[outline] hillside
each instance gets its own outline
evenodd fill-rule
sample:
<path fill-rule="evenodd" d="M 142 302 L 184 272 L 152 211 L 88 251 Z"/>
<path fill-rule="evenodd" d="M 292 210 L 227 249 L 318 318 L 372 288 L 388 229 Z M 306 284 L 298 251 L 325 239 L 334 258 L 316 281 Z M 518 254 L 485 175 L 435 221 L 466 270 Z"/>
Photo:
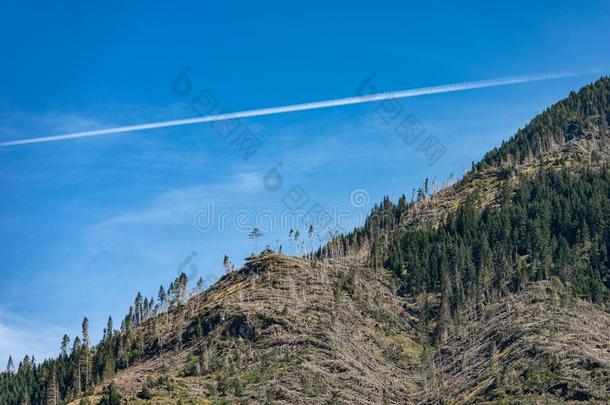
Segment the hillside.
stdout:
<path fill-rule="evenodd" d="M 226 277 L 205 294 L 170 313 L 163 322 L 167 333 L 161 333 L 160 355 L 118 374 L 114 380 L 122 393 L 133 396 L 152 378 L 151 392 L 162 397 L 179 397 L 194 398 L 196 393 L 227 400 L 248 399 L 256 403 L 272 400 L 278 403 L 324 403 L 332 399 L 349 403 L 381 402 L 383 398 L 397 400 L 415 394 L 420 383 L 418 369 L 421 347 L 415 340 L 416 334 L 412 325 L 404 320 L 409 317 L 405 301 L 393 294 L 392 288 L 382 279 L 354 264 L 344 262 L 313 265 L 307 261 L 274 254 L 264 254 L 249 261 L 243 269 Z M 155 321 L 144 326 L 144 339 L 150 342 L 152 335 L 159 335 Z"/>
<path fill-rule="evenodd" d="M 373 210 L 363 227 L 333 239 L 312 258 L 295 258 L 268 251 L 248 259 L 243 268 L 228 273 L 212 287 L 185 300 L 186 280 L 178 277 L 169 290 L 177 296 L 165 310 L 150 310 L 151 300 L 144 307 L 147 316 L 142 315 L 141 296 L 117 332 L 110 322 L 103 341 L 97 347 L 79 343 L 56 360 L 37 365 L 24 361 L 16 374 L 0 374 L 0 402 L 7 403 L 113 403 L 109 399 L 119 395 L 124 403 L 184 404 L 189 403 L 363 404 L 442 403 L 541 403 L 570 402 L 608 403 L 610 395 L 610 79 L 604 77 L 546 110 L 499 148 L 487 154 L 462 180 L 431 191 L 426 182 L 412 202 L 403 197 L 395 204 L 386 199 Z"/>
<path fill-rule="evenodd" d="M 193 299 L 163 319 L 163 332 L 153 330 L 152 323 L 145 325 L 145 340 L 150 341 L 153 335 L 161 336 L 160 354 L 117 374 L 112 380 L 126 399 L 133 399 L 147 385 L 155 403 L 173 403 L 164 401 L 209 399 L 228 402 L 292 404 L 319 403 L 365 404 L 370 403 L 477 402 L 502 398 L 523 398 L 544 400 L 603 400 L 610 389 L 610 347 L 607 334 L 610 327 L 610 314 L 593 305 L 572 298 L 559 283 L 540 282 L 468 316 L 452 333 L 453 339 L 435 349 L 421 340 L 421 299 L 402 298 L 394 294 L 396 286 L 360 264 L 341 261 L 312 265 L 308 261 L 274 254 L 264 254 L 252 260 L 240 271 L 224 279 L 203 296 Z M 431 306 L 438 296 L 427 296 Z M 201 324 L 201 339 L 196 331 Z"/>

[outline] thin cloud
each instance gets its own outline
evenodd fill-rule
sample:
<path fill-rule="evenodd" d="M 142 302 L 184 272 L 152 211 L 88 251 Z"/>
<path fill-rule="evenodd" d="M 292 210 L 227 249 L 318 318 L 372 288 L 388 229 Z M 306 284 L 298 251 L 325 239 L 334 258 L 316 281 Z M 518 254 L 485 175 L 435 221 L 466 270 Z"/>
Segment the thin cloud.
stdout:
<path fill-rule="evenodd" d="M 9 355 L 12 355 L 16 366 L 26 354 L 35 356 L 38 361 L 55 356 L 59 350 L 58 336 L 60 338 L 66 329 L 65 328 L 51 325 L 34 325 L 27 321 L 8 312 L 0 307 L 0 362 L 0 367 L 7 362 Z M 46 329 L 47 333 L 41 334 L 40 328 Z"/>
<path fill-rule="evenodd" d="M 91 227 L 95 230 L 122 225 L 172 225 L 181 224 L 192 220 L 192 215 L 209 201 L 222 202 L 228 199 L 241 200 L 245 193 L 253 193 L 262 190 L 262 177 L 259 173 L 251 172 L 243 172 L 227 177 L 223 182 L 207 185 L 197 185 L 169 190 L 155 197 L 152 202 L 138 209 L 105 220 Z"/>

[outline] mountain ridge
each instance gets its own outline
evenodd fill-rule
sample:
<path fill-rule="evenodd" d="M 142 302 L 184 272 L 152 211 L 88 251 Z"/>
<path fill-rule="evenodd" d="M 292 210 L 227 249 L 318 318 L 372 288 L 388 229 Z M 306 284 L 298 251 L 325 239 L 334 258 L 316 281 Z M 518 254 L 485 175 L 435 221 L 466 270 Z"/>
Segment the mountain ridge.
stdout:
<path fill-rule="evenodd" d="M 55 360 L 0 375 L 0 398 L 9 403 L 53 403 L 110 400 L 115 393 L 130 403 L 451 403 L 534 403 L 575 402 L 606 403 L 610 398 L 610 314 L 609 299 L 610 199 L 610 78 L 604 77 L 546 110 L 502 146 L 489 152 L 462 180 L 438 189 L 425 184 L 410 203 L 403 195 L 396 204 L 386 199 L 375 208 L 362 227 L 332 240 L 311 257 L 297 258 L 267 251 L 247 259 L 244 267 L 228 273 L 209 289 L 185 301 L 177 299 L 168 310 L 134 323 L 129 315 L 121 331 L 109 333 L 97 347 L 79 346 Z M 172 292 L 185 288 L 183 279 L 178 278 Z"/>

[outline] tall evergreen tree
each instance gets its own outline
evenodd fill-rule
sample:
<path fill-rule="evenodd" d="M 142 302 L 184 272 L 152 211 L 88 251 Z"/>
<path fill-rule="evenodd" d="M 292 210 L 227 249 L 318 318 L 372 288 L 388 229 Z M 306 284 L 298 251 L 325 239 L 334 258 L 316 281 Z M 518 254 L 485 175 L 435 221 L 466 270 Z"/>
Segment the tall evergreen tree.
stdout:
<path fill-rule="evenodd" d="M 83 376 L 84 390 L 88 390 L 90 386 L 91 382 L 91 373 L 90 344 L 89 325 L 89 321 L 87 317 L 84 317 L 82 324 L 83 346 L 82 362 L 83 360 L 83 368 L 82 372 Z"/>
<path fill-rule="evenodd" d="M 107 325 L 104 331 L 104 340 L 108 340 L 112 338 L 114 332 L 113 329 L 113 320 L 111 316 L 109 316 L 107 323 Z"/>
<path fill-rule="evenodd" d="M 59 387 L 57 382 L 57 378 L 55 368 L 51 365 L 49 376 L 47 380 L 46 391 L 46 405 L 58 405 L 60 402 Z"/>
<path fill-rule="evenodd" d="M 232 271 L 233 271 L 233 266 L 231 260 L 225 253 L 223 261 L 223 265 L 225 269 L 226 272 L 229 273 Z"/>
<path fill-rule="evenodd" d="M 143 300 L 142 302 L 143 297 L 141 293 L 139 291 L 134 301 L 135 315 L 135 325 L 139 324 L 142 320 L 143 308 Z"/>
<path fill-rule="evenodd" d="M 258 254 L 258 239 L 263 236 L 263 234 L 261 230 L 259 228 L 255 227 L 254 227 L 249 234 L 249 238 L 254 240 L 255 244 L 255 254 Z"/>
<path fill-rule="evenodd" d="M 195 293 L 198 294 L 202 292 L 203 292 L 204 288 L 204 281 L 202 277 L 200 277 L 197 282 L 196 285 L 195 289 Z"/>
<path fill-rule="evenodd" d="M 83 346 L 83 348 L 88 349 L 90 346 L 89 324 L 89 320 L 86 316 L 83 320 L 82 325 Z"/>
<path fill-rule="evenodd" d="M 9 355 L 7 366 L 7 370 L 6 368 L 8 374 L 14 374 L 15 370 L 15 366 L 11 355 Z"/>
<path fill-rule="evenodd" d="M 312 239 L 314 232 L 314 228 L 312 224 L 310 224 L 308 230 L 308 236 L 310 243 L 310 252 L 309 256 L 312 257 L 313 255 L 313 244 Z"/>
<path fill-rule="evenodd" d="M 68 355 L 68 351 L 70 340 L 70 338 L 66 335 L 68 334 L 64 334 L 61 344 L 61 353 L 63 357 L 67 357 Z"/>
<path fill-rule="evenodd" d="M 158 296 L 158 300 L 161 310 L 163 310 L 166 308 L 167 302 L 167 294 L 165 290 L 163 285 L 161 285 L 159 289 Z"/>

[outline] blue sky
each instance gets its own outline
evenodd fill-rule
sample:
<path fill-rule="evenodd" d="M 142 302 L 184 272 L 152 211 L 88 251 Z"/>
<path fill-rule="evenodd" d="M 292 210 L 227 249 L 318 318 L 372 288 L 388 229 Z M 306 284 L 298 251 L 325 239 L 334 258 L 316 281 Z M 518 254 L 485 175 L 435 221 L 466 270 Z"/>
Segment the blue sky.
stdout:
<path fill-rule="evenodd" d="M 395 132 L 396 123 L 382 120 L 379 103 L 240 120 L 239 125 L 260 139 L 262 146 L 247 160 L 209 124 L 0 149 L 0 271 L 0 368 L 11 352 L 18 360 L 27 352 L 40 359 L 58 353 L 61 336 L 78 334 L 83 316 L 89 316 L 93 336 L 99 339 L 108 315 L 118 324 L 138 291 L 153 296 L 161 283 L 167 285 L 187 261 L 187 272 L 213 280 L 222 272 L 222 257 L 226 253 L 238 264 L 255 249 L 245 231 L 255 219 L 287 214 L 281 198 L 296 185 L 308 195 L 307 208 L 316 205 L 346 213 L 350 227 L 386 194 L 394 199 L 420 185 L 426 177 L 445 181 L 508 137 L 544 108 L 599 76 L 592 73 L 572 78 L 400 100 L 401 116 L 413 115 L 447 150 L 432 166 L 416 145 L 407 145 Z M 501 5 L 488 2 L 416 2 L 333 3 L 311 1 L 301 6 L 278 1 L 255 5 L 248 2 L 145 2 L 104 2 L 99 7 L 81 2 L 25 2 L 3 5 L 0 14 L 0 52 L 0 141 L 192 116 L 191 100 L 205 88 L 217 99 L 220 107 L 235 111 L 356 95 L 363 81 L 371 77 L 378 92 L 464 81 L 562 70 L 608 72 L 610 65 L 610 2 L 513 2 Z M 188 66 L 192 91 L 185 96 L 172 92 L 172 82 Z M 284 186 L 277 192 L 263 186 L 264 175 L 278 163 Z M 288 251 L 287 229 L 266 230 L 260 245 L 282 243 Z M 349 203 L 353 191 L 365 190 L 369 200 L 361 208 Z M 206 210 L 216 216 L 211 227 L 206 226 Z M 219 218 L 225 218 L 225 228 L 219 229 Z"/>

